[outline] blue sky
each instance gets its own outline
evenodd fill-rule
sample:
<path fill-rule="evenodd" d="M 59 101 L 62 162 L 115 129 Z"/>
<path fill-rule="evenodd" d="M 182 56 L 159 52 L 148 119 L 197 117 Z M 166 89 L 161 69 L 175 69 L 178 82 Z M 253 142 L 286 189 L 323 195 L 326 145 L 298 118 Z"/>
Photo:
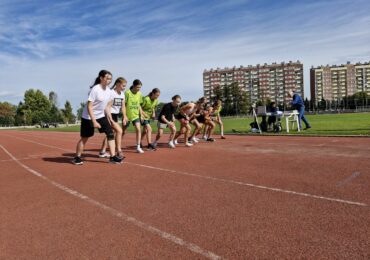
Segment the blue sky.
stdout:
<path fill-rule="evenodd" d="M 202 73 L 204 69 L 296 60 L 303 62 L 305 71 L 305 92 L 309 97 L 309 68 L 314 65 L 370 61 L 370 1 L 364 0 L 289 1 L 245 0 L 223 1 L 84 1 L 36 1 L 0 0 L 0 101 L 8 101 L 16 104 L 22 100 L 24 91 L 30 88 L 37 88 L 47 93 L 53 90 L 58 93 L 60 107 L 67 100 L 71 101 L 75 109 L 81 101 L 85 101 L 89 86 L 97 75 L 98 71 L 103 68 L 111 71 L 114 77 L 123 76 L 130 82 L 136 78 L 142 79 L 144 95 L 156 86 L 162 90 L 160 99 L 165 102 L 175 94 L 180 94 L 184 100 L 193 100 L 202 95 Z"/>

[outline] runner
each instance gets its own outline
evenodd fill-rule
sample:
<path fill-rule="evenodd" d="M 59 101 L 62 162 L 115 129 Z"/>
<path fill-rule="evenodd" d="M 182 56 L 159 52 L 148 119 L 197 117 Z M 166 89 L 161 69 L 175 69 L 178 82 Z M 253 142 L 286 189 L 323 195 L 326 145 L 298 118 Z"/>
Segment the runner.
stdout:
<path fill-rule="evenodd" d="M 224 128 L 223 121 L 222 121 L 220 113 L 222 109 L 222 101 L 217 99 L 213 105 L 213 121 L 219 125 L 220 129 L 220 130 L 221 139 L 226 139 L 226 137 L 224 135 Z"/>
<path fill-rule="evenodd" d="M 151 139 L 152 129 L 150 123 L 151 123 L 151 119 L 155 118 L 155 110 L 158 104 L 158 98 L 160 94 L 160 90 L 158 88 L 154 88 L 149 94 L 149 95 L 144 98 L 141 107 L 143 111 L 143 115 L 142 122 L 143 129 L 141 137 L 142 141 L 146 135 L 148 144 L 148 150 L 156 150 L 156 149 L 153 145 Z"/>
<path fill-rule="evenodd" d="M 115 132 L 115 139 L 116 143 L 117 157 L 124 158 L 121 147 L 122 133 L 123 132 L 121 127 L 118 123 L 119 116 L 122 116 L 122 125 L 126 125 L 127 121 L 124 92 L 127 83 L 126 79 L 120 77 L 116 79 L 114 84 L 111 88 L 111 100 L 108 104 L 108 108 L 110 106 L 111 113 L 109 118 L 112 127 Z M 107 142 L 107 138 L 104 138 L 101 150 L 98 157 L 105 157 L 110 156 L 106 152 Z"/>
<path fill-rule="evenodd" d="M 175 116 L 176 118 L 180 123 L 181 124 L 180 129 L 176 134 L 174 140 L 174 144 L 177 145 L 178 143 L 178 139 L 180 135 L 184 134 L 184 140 L 185 146 L 190 147 L 194 145 L 188 141 L 188 137 L 189 137 L 191 131 L 191 127 L 189 123 L 190 117 L 195 111 L 196 104 L 190 102 L 184 105 L 179 109 L 179 113 Z"/>
<path fill-rule="evenodd" d="M 133 83 L 129 90 L 125 91 L 125 103 L 126 107 L 127 123 L 123 127 L 123 135 L 124 135 L 131 122 L 135 128 L 136 136 L 136 149 L 137 153 L 145 153 L 140 146 L 141 140 L 141 118 L 143 117 L 142 112 L 141 106 L 142 100 L 142 95 L 140 91 L 142 84 L 141 80 L 135 79 Z"/>
<path fill-rule="evenodd" d="M 109 109 L 107 105 L 110 100 L 111 91 L 108 87 L 112 80 L 112 75 L 109 71 L 101 70 L 93 85 L 90 88 L 87 104 L 84 108 L 82 115 L 81 122 L 80 135 L 81 137 L 76 146 L 76 156 L 71 162 L 76 165 L 82 165 L 83 163 L 81 156 L 88 139 L 94 135 L 95 128 L 98 128 L 100 133 L 105 133 L 107 138 L 110 151 L 110 156 L 109 163 L 121 163 L 122 159 L 115 155 L 115 143 L 113 130 L 108 120 L 105 115 L 105 112 Z"/>
<path fill-rule="evenodd" d="M 175 148 L 174 140 L 174 136 L 176 132 L 175 119 L 174 114 L 178 108 L 178 107 L 181 103 L 181 97 L 178 95 L 176 95 L 172 97 L 172 102 L 165 104 L 162 109 L 159 115 L 158 120 L 158 131 L 155 142 L 153 144 L 154 147 L 156 147 L 159 139 L 162 137 L 164 129 L 168 127 L 170 129 L 170 133 L 168 145 L 171 148 Z"/>

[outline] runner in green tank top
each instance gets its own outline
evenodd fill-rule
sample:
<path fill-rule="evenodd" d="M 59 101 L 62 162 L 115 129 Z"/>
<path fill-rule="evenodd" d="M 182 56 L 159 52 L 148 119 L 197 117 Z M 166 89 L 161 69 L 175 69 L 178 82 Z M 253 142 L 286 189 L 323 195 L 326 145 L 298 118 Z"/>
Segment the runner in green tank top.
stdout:
<path fill-rule="evenodd" d="M 221 139 L 226 139 L 224 135 L 224 128 L 220 113 L 222 109 L 222 101 L 220 100 L 216 100 L 213 106 L 214 111 L 215 111 L 213 115 L 214 115 L 214 122 L 216 122 L 220 127 L 220 131 Z"/>
<path fill-rule="evenodd" d="M 142 84 L 140 80 L 136 79 L 137 80 L 134 80 L 132 85 L 129 90 L 128 89 L 125 93 L 125 97 L 126 113 L 128 121 L 126 125 L 124 126 L 123 127 L 123 135 L 122 133 L 123 137 L 126 131 L 126 130 L 129 126 L 130 122 L 132 122 L 132 123 L 135 128 L 136 136 L 136 151 L 139 153 L 144 153 L 144 152 L 140 146 L 141 140 L 141 132 L 140 119 L 143 115 L 141 107 L 142 99 L 142 95 L 140 91 Z"/>
<path fill-rule="evenodd" d="M 148 145 L 148 150 L 156 150 L 151 141 L 151 139 L 152 129 L 150 123 L 151 123 L 151 119 L 155 118 L 155 109 L 158 104 L 158 98 L 160 94 L 160 90 L 158 88 L 154 88 L 149 94 L 148 96 L 144 97 L 141 106 L 143 113 L 143 117 L 141 121 L 143 128 L 141 139 L 142 141 L 146 135 L 147 139 Z"/>

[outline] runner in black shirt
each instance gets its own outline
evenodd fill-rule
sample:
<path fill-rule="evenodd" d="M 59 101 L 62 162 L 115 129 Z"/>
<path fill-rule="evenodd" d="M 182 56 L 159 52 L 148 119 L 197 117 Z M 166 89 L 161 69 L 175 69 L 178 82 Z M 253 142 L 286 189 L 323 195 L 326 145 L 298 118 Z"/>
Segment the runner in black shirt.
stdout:
<path fill-rule="evenodd" d="M 174 141 L 174 136 L 176 132 L 175 119 L 174 115 L 177 109 L 181 102 L 181 97 L 178 95 L 176 95 L 172 97 L 172 102 L 165 105 L 163 107 L 159 115 L 158 120 L 158 131 L 155 142 L 153 144 L 154 147 L 158 146 L 157 145 L 158 140 L 160 139 L 163 134 L 163 129 L 167 128 L 167 126 L 170 130 L 170 135 L 168 144 L 170 148 L 175 148 Z"/>

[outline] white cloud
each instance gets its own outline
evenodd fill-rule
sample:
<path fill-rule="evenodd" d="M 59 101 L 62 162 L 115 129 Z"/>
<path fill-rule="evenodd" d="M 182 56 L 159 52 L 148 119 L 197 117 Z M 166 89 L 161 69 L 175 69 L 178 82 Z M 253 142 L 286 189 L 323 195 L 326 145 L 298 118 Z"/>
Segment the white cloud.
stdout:
<path fill-rule="evenodd" d="M 106 18 L 103 23 L 118 30 L 114 33 L 102 34 L 93 23 L 86 22 L 97 14 L 93 12 L 72 18 L 60 16 L 60 12 L 67 12 L 74 4 L 71 0 L 48 10 L 57 17 L 53 20 L 42 10 L 34 16 L 30 15 L 20 19 L 20 24 L 6 24 L 0 10 L 0 42 L 5 41 L 10 45 L 20 48 L 3 51 L 0 46 L 0 91 L 13 91 L 21 93 L 30 88 L 39 88 L 46 94 L 50 91 L 56 91 L 61 105 L 67 100 L 71 101 L 75 109 L 81 101 L 85 101 L 88 89 L 100 69 L 110 69 L 114 76 L 124 76 L 130 81 L 136 78 L 142 79 L 144 95 L 156 86 L 162 90 L 160 100 L 166 102 L 173 94 L 180 94 L 184 100 L 194 100 L 202 95 L 202 74 L 204 69 L 229 66 L 250 65 L 294 60 L 299 60 L 304 63 L 305 73 L 305 93 L 309 95 L 309 68 L 313 65 L 344 63 L 348 60 L 353 62 L 370 60 L 370 36 L 368 32 L 370 20 L 366 10 L 347 10 L 342 6 L 351 6 L 348 1 L 338 1 L 338 8 L 325 12 L 331 5 L 329 1 L 300 4 L 292 4 L 286 7 L 276 6 L 264 9 L 263 13 L 253 10 L 237 8 L 246 1 L 225 3 L 209 7 L 187 8 L 184 2 L 168 3 L 164 8 L 154 3 L 134 9 L 131 2 L 118 2 L 103 9 L 99 9 L 99 4 L 91 1 L 89 8 L 100 10 Z M 67 36 L 62 39 L 46 39 L 45 35 L 57 29 L 64 30 Z M 213 12 L 222 14 L 222 11 L 230 11 L 231 15 L 227 19 L 219 21 L 207 14 Z M 13 96 L 10 100 L 16 100 Z"/>

